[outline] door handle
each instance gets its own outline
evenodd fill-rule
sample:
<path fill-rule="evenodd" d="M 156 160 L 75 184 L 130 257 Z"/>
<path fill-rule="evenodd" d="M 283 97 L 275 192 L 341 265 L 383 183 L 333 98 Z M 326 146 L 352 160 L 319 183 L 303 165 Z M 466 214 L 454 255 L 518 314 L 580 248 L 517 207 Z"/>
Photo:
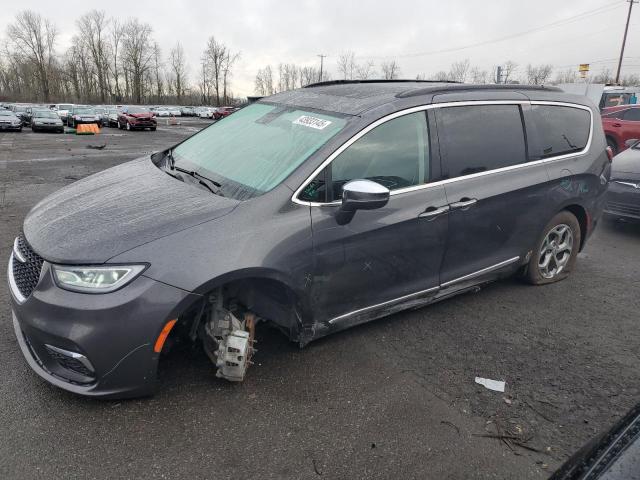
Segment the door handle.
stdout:
<path fill-rule="evenodd" d="M 473 198 L 464 197 L 459 200 L 461 201 L 455 202 L 450 204 L 450 208 L 453 210 L 455 209 L 466 210 L 472 206 L 476 203 L 477 203 L 477 199 Z"/>
<path fill-rule="evenodd" d="M 447 205 L 440 207 L 435 207 L 433 206 L 429 207 L 422 213 L 417 217 L 424 218 L 430 221 L 434 219 L 438 216 L 442 214 L 447 213 L 451 208 Z"/>

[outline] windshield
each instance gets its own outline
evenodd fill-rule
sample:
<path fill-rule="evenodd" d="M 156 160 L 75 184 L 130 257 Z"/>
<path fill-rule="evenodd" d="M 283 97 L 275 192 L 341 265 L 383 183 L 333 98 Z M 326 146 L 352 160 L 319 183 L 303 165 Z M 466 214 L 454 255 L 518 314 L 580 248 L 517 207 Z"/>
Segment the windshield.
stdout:
<path fill-rule="evenodd" d="M 150 110 L 140 107 L 130 107 L 127 109 L 127 113 L 136 114 L 144 113 L 148 113 L 149 111 Z"/>
<path fill-rule="evenodd" d="M 74 106 L 70 104 L 60 104 L 62 105 L 58 105 L 58 109 L 61 110 L 69 110 Z"/>
<path fill-rule="evenodd" d="M 89 108 L 76 108 L 74 111 L 75 114 L 94 114 L 94 113 L 93 109 Z"/>
<path fill-rule="evenodd" d="M 0 116 L 13 116 L 13 113 L 9 111 L 5 110 L 0 110 Z"/>
<path fill-rule="evenodd" d="M 247 199 L 261 194 L 274 188 L 311 155 L 343 128 L 346 122 L 344 118 L 299 110 L 289 107 L 254 104 L 237 112 L 185 141 L 174 149 L 173 154 L 176 166 L 195 171 L 220 183 L 223 195 L 239 199 Z"/>

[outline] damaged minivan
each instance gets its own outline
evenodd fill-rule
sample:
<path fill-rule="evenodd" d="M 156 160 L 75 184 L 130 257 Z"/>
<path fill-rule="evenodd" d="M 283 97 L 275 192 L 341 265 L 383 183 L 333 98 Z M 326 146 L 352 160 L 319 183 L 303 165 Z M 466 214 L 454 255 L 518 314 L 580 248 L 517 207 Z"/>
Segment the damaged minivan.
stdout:
<path fill-rule="evenodd" d="M 220 379 L 242 381 L 252 360 L 255 331 L 268 322 L 302 347 L 325 335 L 405 309 L 423 306 L 517 273 L 535 286 L 563 280 L 574 269 L 577 256 L 600 219 L 610 171 L 610 157 L 596 107 L 585 97 L 568 95 L 555 88 L 403 81 L 340 81 L 323 83 L 261 99 L 166 150 L 114 167 L 69 185 L 38 203 L 28 215 L 14 244 L 8 267 L 15 334 L 30 368 L 50 383 L 72 392 L 97 397 L 139 396 L 154 392 L 158 359 L 174 337 L 202 344 Z"/>

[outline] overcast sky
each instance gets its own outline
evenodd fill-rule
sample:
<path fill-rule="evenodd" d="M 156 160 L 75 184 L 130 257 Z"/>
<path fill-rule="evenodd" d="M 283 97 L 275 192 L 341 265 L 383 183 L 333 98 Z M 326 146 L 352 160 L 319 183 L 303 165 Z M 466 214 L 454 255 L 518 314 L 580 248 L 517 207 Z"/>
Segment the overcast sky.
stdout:
<path fill-rule="evenodd" d="M 198 63 L 208 37 L 212 35 L 242 55 L 234 71 L 232 86 L 235 95 L 253 94 L 255 71 L 268 64 L 293 63 L 301 65 L 319 65 L 319 53 L 326 54 L 325 64 L 334 77 L 338 77 L 336 63 L 339 53 L 354 50 L 360 61 L 373 60 L 377 66 L 386 59 L 396 59 L 401 69 L 401 78 L 412 78 L 421 73 L 429 75 L 441 70 L 448 70 L 451 63 L 468 58 L 472 64 L 490 71 L 498 64 L 511 59 L 520 65 L 517 73 L 522 74 L 527 63 L 551 63 L 558 69 L 577 68 L 578 63 L 590 63 L 595 74 L 605 66 L 614 70 L 621 43 L 628 5 L 624 0 L 539 0 L 532 2 L 517 0 L 374 0 L 362 1 L 340 0 L 284 0 L 260 1 L 236 0 L 224 2 L 212 0 L 115 0 L 97 2 L 74 0 L 22 0 L 15 2 L 3 0 L 0 15 L 0 36 L 5 35 L 6 26 L 21 9 L 31 9 L 54 21 L 61 32 L 57 48 L 62 53 L 70 44 L 77 16 L 93 8 L 105 10 L 108 15 L 122 19 L 136 17 L 152 26 L 155 38 L 165 53 L 179 40 L 184 47 L 189 61 L 191 84 L 197 80 Z M 623 65 L 623 73 L 640 73 L 640 5 L 635 5 Z"/>

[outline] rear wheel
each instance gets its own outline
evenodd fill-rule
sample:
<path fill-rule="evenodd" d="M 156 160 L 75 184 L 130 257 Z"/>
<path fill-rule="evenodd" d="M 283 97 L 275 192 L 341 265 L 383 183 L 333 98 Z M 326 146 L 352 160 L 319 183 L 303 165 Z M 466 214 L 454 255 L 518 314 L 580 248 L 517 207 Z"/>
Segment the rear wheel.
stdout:
<path fill-rule="evenodd" d="M 554 216 L 545 227 L 541 236 L 537 243 L 527 267 L 526 278 L 531 284 L 540 285 L 551 283 L 565 279 L 573 269 L 576 263 L 577 255 L 581 242 L 581 235 L 580 226 L 576 217 L 571 212 L 563 211 Z"/>

